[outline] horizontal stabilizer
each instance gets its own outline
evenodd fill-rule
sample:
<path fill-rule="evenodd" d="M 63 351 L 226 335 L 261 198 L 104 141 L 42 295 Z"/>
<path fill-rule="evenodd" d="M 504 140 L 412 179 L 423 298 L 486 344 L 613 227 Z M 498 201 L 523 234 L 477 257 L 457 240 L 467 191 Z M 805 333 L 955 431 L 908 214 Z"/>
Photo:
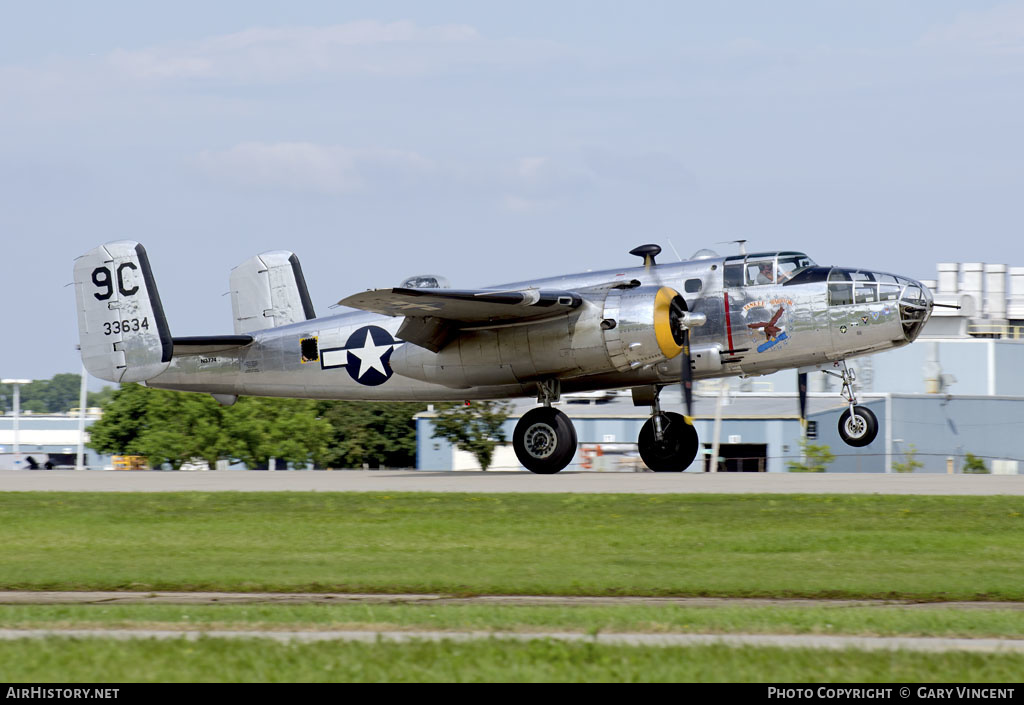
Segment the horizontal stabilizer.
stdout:
<path fill-rule="evenodd" d="M 220 353 L 247 346 L 253 342 L 253 336 L 247 335 L 224 335 L 220 336 L 201 336 L 173 337 L 173 356 Z"/>

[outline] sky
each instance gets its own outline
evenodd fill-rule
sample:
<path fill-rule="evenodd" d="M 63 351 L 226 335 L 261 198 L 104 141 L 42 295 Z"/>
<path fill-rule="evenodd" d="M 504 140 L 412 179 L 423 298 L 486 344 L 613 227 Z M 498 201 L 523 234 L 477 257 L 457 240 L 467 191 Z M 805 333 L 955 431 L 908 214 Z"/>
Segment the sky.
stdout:
<path fill-rule="evenodd" d="M 830 0 L 720 3 L 668 1 L 334 2 L 11 2 L 0 0 L 0 216 L 6 301 L 0 312 L 0 377 L 33 378 L 80 370 L 72 277 L 73 259 L 105 241 L 131 239 L 146 245 L 173 335 L 232 333 L 229 270 L 259 251 L 286 249 L 298 254 L 318 314 L 343 297 L 365 289 L 393 286 L 412 274 L 439 273 L 461 288 L 638 263 L 627 251 L 650 241 L 686 257 L 704 247 L 730 255 L 741 237 L 755 250 L 800 249 L 822 264 L 854 265 L 931 280 L 938 262 L 975 261 L 1024 266 L 1024 2 Z"/>

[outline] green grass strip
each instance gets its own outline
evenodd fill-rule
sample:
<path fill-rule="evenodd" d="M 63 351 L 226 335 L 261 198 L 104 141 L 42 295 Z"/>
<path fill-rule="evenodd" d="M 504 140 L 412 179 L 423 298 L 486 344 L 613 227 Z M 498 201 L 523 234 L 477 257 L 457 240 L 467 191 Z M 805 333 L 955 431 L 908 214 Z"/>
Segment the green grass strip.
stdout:
<path fill-rule="evenodd" d="M 969 599 L 1024 600 L 1024 499 L 1017 497 L 754 495 L 518 495 L 335 493 L 4 493 L 0 495 L 0 589 L 79 590 L 85 589 L 361 592 L 483 594 L 696 595 L 790 597 L 905 597 L 928 600 Z"/>
<path fill-rule="evenodd" d="M 337 630 L 358 629 L 393 630 L 412 629 L 466 631 L 572 631 L 584 633 L 740 633 L 884 636 L 976 637 L 1024 638 L 1024 610 L 884 607 L 770 607 L 590 606 L 401 605 L 351 604 L 343 605 L 82 605 L 0 606 L 0 628 L 89 628 Z"/>
<path fill-rule="evenodd" d="M 816 682 L 1017 682 L 1024 671 L 1024 655 L 1012 654 L 872 652 L 713 646 L 703 647 L 621 647 L 542 640 L 525 643 L 497 640 L 400 644 L 381 642 L 371 644 L 336 642 L 309 644 L 281 644 L 266 640 L 202 639 L 196 642 L 141 640 L 127 642 L 98 638 L 45 638 L 0 643 L 0 680 L 11 682 L 472 682 Z"/>

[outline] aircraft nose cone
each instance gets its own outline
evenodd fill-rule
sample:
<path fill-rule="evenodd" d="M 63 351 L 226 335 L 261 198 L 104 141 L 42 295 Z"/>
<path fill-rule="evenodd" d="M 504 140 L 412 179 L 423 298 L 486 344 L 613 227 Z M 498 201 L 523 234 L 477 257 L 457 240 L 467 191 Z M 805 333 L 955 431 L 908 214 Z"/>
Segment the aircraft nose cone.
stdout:
<path fill-rule="evenodd" d="M 907 284 L 903 288 L 900 298 L 899 305 L 900 317 L 906 339 L 911 343 L 918 337 L 931 315 L 934 303 L 932 292 L 925 286 L 916 280 L 907 280 Z"/>

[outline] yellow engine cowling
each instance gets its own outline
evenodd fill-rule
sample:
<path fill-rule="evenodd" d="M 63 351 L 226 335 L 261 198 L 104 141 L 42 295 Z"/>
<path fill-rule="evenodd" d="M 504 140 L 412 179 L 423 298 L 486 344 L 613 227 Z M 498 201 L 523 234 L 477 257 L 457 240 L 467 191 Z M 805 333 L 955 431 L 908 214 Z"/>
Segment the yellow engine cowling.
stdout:
<path fill-rule="evenodd" d="M 612 289 L 605 298 L 602 325 L 605 343 L 610 360 L 616 370 L 623 371 L 672 359 L 682 352 L 682 330 L 679 323 L 686 318 L 686 305 L 681 295 L 670 286 L 642 286 L 629 289 Z"/>

